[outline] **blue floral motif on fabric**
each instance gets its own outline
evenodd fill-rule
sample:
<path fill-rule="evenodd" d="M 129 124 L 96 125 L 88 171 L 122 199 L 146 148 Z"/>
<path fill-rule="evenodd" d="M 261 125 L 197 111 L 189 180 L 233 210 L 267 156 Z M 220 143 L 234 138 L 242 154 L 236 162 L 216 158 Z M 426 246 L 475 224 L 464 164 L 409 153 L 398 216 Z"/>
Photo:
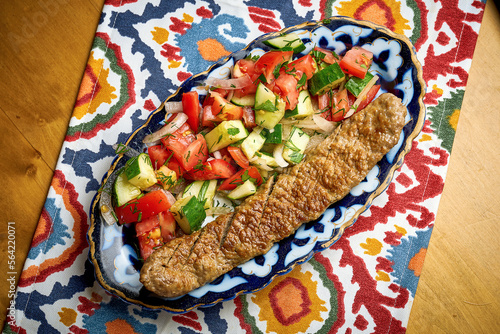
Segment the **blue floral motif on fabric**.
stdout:
<path fill-rule="evenodd" d="M 62 219 L 60 214 L 61 210 L 55 203 L 57 199 L 53 198 L 47 198 L 45 204 L 45 208 L 49 215 L 52 222 L 51 230 L 46 240 L 40 243 L 36 246 L 31 248 L 28 255 L 28 259 L 34 259 L 41 253 L 45 254 L 58 244 L 61 245 L 66 245 L 65 238 L 71 238 L 70 234 L 67 232 L 68 228 L 67 226 L 63 224 Z"/>

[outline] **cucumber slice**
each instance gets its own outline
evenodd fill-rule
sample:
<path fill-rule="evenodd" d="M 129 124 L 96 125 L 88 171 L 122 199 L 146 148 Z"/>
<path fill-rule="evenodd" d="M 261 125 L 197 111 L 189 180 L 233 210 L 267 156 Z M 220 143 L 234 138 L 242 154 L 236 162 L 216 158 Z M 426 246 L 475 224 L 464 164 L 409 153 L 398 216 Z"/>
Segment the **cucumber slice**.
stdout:
<path fill-rule="evenodd" d="M 260 82 L 257 87 L 255 95 L 255 110 L 262 110 L 270 112 L 273 112 L 277 110 L 277 96 L 268 88 L 261 82 Z"/>
<path fill-rule="evenodd" d="M 278 98 L 277 101 L 277 110 L 275 111 L 256 110 L 255 115 L 256 124 L 261 126 L 270 130 L 274 128 L 279 122 L 283 117 L 285 113 L 285 108 L 286 104 L 282 99 Z"/>
<path fill-rule="evenodd" d="M 198 180 L 200 181 L 195 181 L 188 185 L 185 189 L 182 195 L 182 198 L 191 197 L 189 196 L 194 196 L 201 202 L 205 201 L 204 208 L 208 209 L 212 207 L 216 189 L 217 185 L 217 180 Z"/>
<path fill-rule="evenodd" d="M 256 152 L 261 149 L 264 144 L 267 138 L 261 133 L 263 129 L 260 127 L 255 127 L 248 137 L 242 142 L 240 147 L 243 152 L 247 157 L 248 159 L 252 159 L 255 153 Z"/>
<path fill-rule="evenodd" d="M 162 186 L 165 190 L 167 190 L 173 187 L 177 184 L 177 173 L 166 166 L 162 165 L 160 168 L 155 171 L 155 174 L 158 181 Z"/>
<path fill-rule="evenodd" d="M 206 217 L 206 213 L 204 207 L 204 203 L 200 201 L 193 195 L 187 197 L 179 199 L 171 206 L 170 210 L 179 225 L 185 234 L 190 234 L 195 231 L 200 229 L 202 224 Z"/>
<path fill-rule="evenodd" d="M 142 153 L 137 156 L 130 159 L 127 163 L 125 169 L 125 173 L 129 182 L 141 189 L 145 189 L 157 183 L 157 180 L 154 169 L 148 154 Z"/>
<path fill-rule="evenodd" d="M 258 158 L 249 163 L 258 166 L 261 164 L 264 164 L 270 167 L 274 168 L 279 167 L 278 163 L 277 163 L 275 158 L 270 154 L 265 152 L 256 152 L 255 155 Z"/>
<path fill-rule="evenodd" d="M 310 138 L 311 137 L 299 128 L 293 127 L 288 140 L 286 141 L 285 146 L 283 150 L 283 158 L 290 163 L 298 164 L 304 157 L 304 153 Z"/>
<path fill-rule="evenodd" d="M 312 95 L 318 95 L 322 94 L 331 89 L 338 87 L 345 79 L 345 75 L 338 63 L 334 63 L 315 73 L 311 78 L 309 82 L 309 90 Z"/>
<path fill-rule="evenodd" d="M 253 194 L 257 191 L 257 187 L 256 186 L 251 180 L 247 180 L 242 184 L 237 187 L 228 194 L 228 198 L 232 199 L 230 200 L 235 200 L 243 198 L 249 196 Z"/>
<path fill-rule="evenodd" d="M 240 97 L 239 97 L 234 94 L 232 98 L 231 97 L 231 102 L 236 105 L 241 106 L 249 106 L 253 107 L 255 104 L 255 94 L 250 94 Z"/>
<path fill-rule="evenodd" d="M 291 50 L 295 53 L 299 53 L 305 50 L 306 47 L 300 38 L 296 33 L 288 33 L 290 34 L 283 35 L 269 40 L 263 41 L 263 43 L 274 48 L 279 49 L 283 51 L 287 51 Z"/>
<path fill-rule="evenodd" d="M 141 189 L 129 182 L 126 175 L 123 170 L 117 177 L 113 186 L 113 197 L 115 200 L 117 206 L 121 206 L 125 204 L 129 201 L 138 197 L 141 193 Z"/>
<path fill-rule="evenodd" d="M 314 109 L 312 104 L 311 97 L 308 91 L 306 90 L 302 90 L 299 94 L 298 98 L 298 102 L 297 105 L 294 110 L 287 110 L 284 117 L 287 118 L 293 117 L 296 118 L 304 118 L 314 113 Z"/>
<path fill-rule="evenodd" d="M 243 124 L 241 120 L 222 121 L 218 126 L 205 135 L 206 142 L 210 153 L 217 151 L 227 146 L 247 137 L 248 133 Z"/>
<path fill-rule="evenodd" d="M 345 87 L 348 91 L 352 93 L 355 97 L 358 97 L 363 90 L 370 81 L 374 76 L 370 72 L 366 72 L 365 78 L 361 79 L 357 77 L 353 76 L 346 82 Z"/>
<path fill-rule="evenodd" d="M 262 134 L 266 139 L 265 144 L 281 144 L 282 142 L 282 124 L 276 124 L 274 128 L 271 130 L 264 128 L 262 132 Z"/>

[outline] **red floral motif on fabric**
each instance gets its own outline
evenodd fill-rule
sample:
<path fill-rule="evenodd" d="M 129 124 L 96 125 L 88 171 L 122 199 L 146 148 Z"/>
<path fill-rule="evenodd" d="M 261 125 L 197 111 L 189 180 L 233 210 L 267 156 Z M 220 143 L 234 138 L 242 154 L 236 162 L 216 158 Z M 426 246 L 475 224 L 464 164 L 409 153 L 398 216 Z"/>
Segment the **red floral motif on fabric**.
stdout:
<path fill-rule="evenodd" d="M 426 68 L 423 74 L 425 81 L 435 80 L 440 76 L 452 76 L 447 83 L 450 88 L 465 87 L 467 82 L 468 74 L 467 70 L 463 68 L 462 62 L 470 59 L 470 51 L 475 48 L 476 38 L 461 38 L 462 35 L 469 36 L 473 36 L 476 34 L 469 23 L 471 22 L 480 23 L 484 12 L 479 10 L 479 14 L 463 13 L 463 17 L 457 17 L 457 6 L 459 9 L 459 0 L 452 0 L 443 5 L 438 14 L 430 29 L 438 32 L 437 43 L 441 45 L 447 41 L 450 41 L 450 36 L 445 35 L 444 30 L 451 30 L 453 39 L 460 40 L 457 44 L 442 54 L 431 44 L 428 50 L 424 61 Z M 478 8 L 484 8 L 485 4 L 479 1 L 475 1 L 472 5 Z M 420 45 L 416 45 L 417 49 Z"/>
<path fill-rule="evenodd" d="M 179 34 L 184 35 L 185 34 L 187 29 L 191 28 L 191 25 L 175 17 L 171 17 L 172 24 L 169 27 L 170 30 L 174 32 L 181 33 Z"/>
<path fill-rule="evenodd" d="M 196 14 L 201 17 L 206 18 L 211 18 L 213 17 L 213 13 L 208 9 L 203 6 L 196 10 Z"/>
<path fill-rule="evenodd" d="M 77 310 L 82 313 L 92 316 L 94 314 L 95 310 L 100 309 L 100 307 L 99 303 L 96 303 L 83 296 L 81 296 L 77 298 L 79 300 L 81 304 L 77 306 Z"/>
<path fill-rule="evenodd" d="M 192 328 L 198 331 L 199 331 L 203 330 L 201 324 L 197 321 L 195 320 L 198 320 L 198 316 L 195 312 L 191 311 L 182 315 L 178 315 L 172 316 L 172 320 L 173 320 L 185 326 L 191 327 Z"/>
<path fill-rule="evenodd" d="M 281 25 L 275 20 L 275 13 L 270 10 L 264 9 L 257 7 L 248 7 L 249 15 L 253 22 L 259 24 L 259 30 L 266 33 L 277 31 L 281 29 Z"/>

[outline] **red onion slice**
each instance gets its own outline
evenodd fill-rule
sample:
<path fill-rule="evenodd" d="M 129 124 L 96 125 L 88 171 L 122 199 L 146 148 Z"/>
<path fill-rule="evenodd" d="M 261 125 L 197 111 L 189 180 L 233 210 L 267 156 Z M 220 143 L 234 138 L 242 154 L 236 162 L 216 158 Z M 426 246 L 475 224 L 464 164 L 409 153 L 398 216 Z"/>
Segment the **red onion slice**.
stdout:
<path fill-rule="evenodd" d="M 316 114 L 312 116 L 312 118 L 313 120 L 320 129 L 324 132 L 329 134 L 333 132 L 338 123 L 329 121 L 322 117 L 322 116 Z"/>
<path fill-rule="evenodd" d="M 221 88 L 231 90 L 240 89 L 248 86 L 252 84 L 252 80 L 248 74 L 246 74 L 243 76 L 238 78 L 228 79 L 220 79 L 211 77 L 206 79 L 205 82 L 206 85 L 213 87 Z"/>
<path fill-rule="evenodd" d="M 182 102 L 179 102 L 172 101 L 168 102 L 165 102 L 164 106 L 166 114 L 181 113 L 183 110 Z"/>
<path fill-rule="evenodd" d="M 288 166 L 290 164 L 284 160 L 283 155 L 284 144 L 279 144 L 275 146 L 273 153 L 273 157 L 275 158 L 276 162 L 280 167 L 284 168 Z"/>
<path fill-rule="evenodd" d="M 144 144 L 155 142 L 159 140 L 168 134 L 170 134 L 174 132 L 178 129 L 187 121 L 188 117 L 185 113 L 177 113 L 174 119 L 169 123 L 163 127 L 159 130 L 153 133 L 148 135 L 143 139 L 143 143 L 146 143 Z"/>

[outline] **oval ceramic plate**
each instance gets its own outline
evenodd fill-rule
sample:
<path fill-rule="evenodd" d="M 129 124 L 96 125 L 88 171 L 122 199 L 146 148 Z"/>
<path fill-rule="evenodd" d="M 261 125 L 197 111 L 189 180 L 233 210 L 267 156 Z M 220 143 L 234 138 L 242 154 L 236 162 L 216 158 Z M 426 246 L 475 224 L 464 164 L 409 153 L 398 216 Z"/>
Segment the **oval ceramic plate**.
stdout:
<path fill-rule="evenodd" d="M 113 225 L 108 226 L 100 215 L 99 206 L 100 192 L 95 196 L 91 208 L 91 226 L 88 233 L 90 247 L 89 256 L 95 267 L 96 277 L 101 285 L 111 293 L 129 302 L 155 309 L 164 309 L 170 312 L 181 313 L 197 307 L 209 306 L 222 301 L 233 299 L 239 294 L 253 292 L 263 288 L 277 276 L 291 271 L 295 266 L 308 260 L 313 254 L 330 246 L 341 236 L 345 228 L 353 224 L 359 215 L 369 207 L 374 198 L 384 191 L 391 181 L 395 170 L 402 165 L 404 157 L 411 147 L 412 143 L 424 124 L 425 112 L 423 101 L 425 90 L 421 67 L 417 60 L 413 46 L 406 37 L 398 35 L 383 27 L 364 21 L 358 21 L 344 17 L 336 17 L 319 22 L 308 22 L 283 30 L 282 33 L 296 32 L 307 46 L 302 54 L 308 53 L 315 45 L 334 50 L 339 54 L 356 44 L 374 53 L 374 62 L 370 70 L 380 77 L 381 89 L 378 94 L 391 92 L 401 98 L 409 112 L 399 143 L 372 169 L 366 178 L 343 199 L 333 205 L 318 219 L 302 226 L 291 236 L 274 245 L 268 253 L 239 266 L 211 283 L 178 298 L 163 298 L 146 290 L 139 281 L 140 263 L 135 246 L 134 227 Z M 251 54 L 261 54 L 270 49 L 262 41 L 275 37 L 280 33 L 272 33 L 260 37 L 241 50 L 214 65 L 205 72 L 190 78 L 166 101 L 180 101 L 183 92 L 197 89 L 202 98 L 208 91 L 196 86 L 208 77 L 226 78 L 234 62 Z M 165 115 L 164 110 L 160 108 L 151 114 L 146 123 L 129 136 L 126 144 L 137 150 L 143 150 L 142 140 L 146 134 L 153 132 L 160 128 Z M 103 183 L 126 163 L 127 157 L 117 156 L 104 178 Z"/>

